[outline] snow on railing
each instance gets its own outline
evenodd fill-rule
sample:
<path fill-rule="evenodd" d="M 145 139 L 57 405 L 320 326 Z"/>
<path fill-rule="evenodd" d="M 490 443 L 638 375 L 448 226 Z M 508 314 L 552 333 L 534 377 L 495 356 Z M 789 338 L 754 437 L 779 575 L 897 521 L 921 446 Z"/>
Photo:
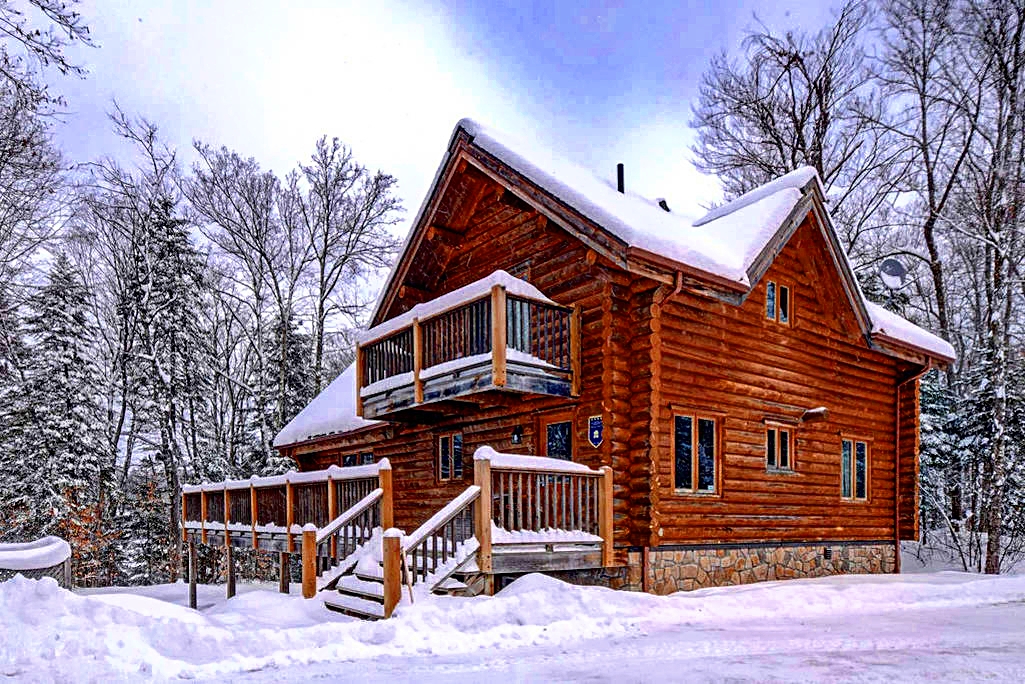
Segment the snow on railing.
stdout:
<path fill-rule="evenodd" d="M 584 474 L 596 476 L 602 475 L 601 471 L 592 469 L 585 465 L 571 461 L 546 457 L 511 454 L 498 452 L 489 446 L 481 446 L 474 452 L 474 461 L 485 460 L 489 461 L 492 469 L 496 469 L 565 474 Z"/>
<path fill-rule="evenodd" d="M 290 471 L 280 475 L 256 477 L 239 480 L 231 480 L 182 486 L 182 492 L 187 494 L 205 491 L 213 491 L 279 486 L 289 484 L 303 484 L 321 482 L 329 480 L 338 481 L 369 478 L 377 475 L 380 467 L 389 467 L 387 459 L 383 459 L 379 462 L 365 465 L 340 467 L 333 465 L 325 469 L 313 471 Z"/>

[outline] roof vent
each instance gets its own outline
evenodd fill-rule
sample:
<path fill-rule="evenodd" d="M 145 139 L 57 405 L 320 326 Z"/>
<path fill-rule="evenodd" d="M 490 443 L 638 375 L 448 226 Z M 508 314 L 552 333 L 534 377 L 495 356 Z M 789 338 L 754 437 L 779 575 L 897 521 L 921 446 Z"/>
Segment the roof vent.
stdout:
<path fill-rule="evenodd" d="M 658 205 L 666 212 L 670 212 L 670 209 L 665 198 L 658 198 L 657 201 Z"/>
<path fill-rule="evenodd" d="M 624 170 L 624 163 L 617 163 L 617 188 L 620 193 L 625 193 Z"/>

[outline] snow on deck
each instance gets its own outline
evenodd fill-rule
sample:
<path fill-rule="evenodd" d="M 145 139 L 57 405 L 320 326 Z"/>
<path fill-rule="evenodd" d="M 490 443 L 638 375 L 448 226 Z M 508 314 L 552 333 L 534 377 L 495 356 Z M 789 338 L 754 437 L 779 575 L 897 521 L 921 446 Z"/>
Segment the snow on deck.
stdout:
<path fill-rule="evenodd" d="M 362 343 L 382 338 L 396 331 L 411 325 L 414 318 L 422 320 L 455 307 L 472 302 L 488 295 L 494 285 L 499 285 L 505 288 L 507 295 L 517 296 L 550 304 L 556 304 L 532 285 L 501 270 L 496 270 L 487 276 L 429 301 L 416 305 L 409 310 L 359 334 L 358 341 Z"/>
<path fill-rule="evenodd" d="M 530 471 L 596 475 L 601 473 L 585 465 L 571 461 L 546 457 L 502 453 L 495 451 L 491 446 L 481 446 L 474 452 L 474 460 L 488 460 L 493 468 L 499 468 Z"/>

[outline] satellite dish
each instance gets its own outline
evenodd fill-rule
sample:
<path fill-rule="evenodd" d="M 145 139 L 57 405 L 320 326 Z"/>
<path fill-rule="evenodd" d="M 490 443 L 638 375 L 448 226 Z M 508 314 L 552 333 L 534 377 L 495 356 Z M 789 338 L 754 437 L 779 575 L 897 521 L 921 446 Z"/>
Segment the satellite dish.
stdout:
<path fill-rule="evenodd" d="M 892 257 L 883 260 L 879 267 L 878 271 L 883 284 L 888 288 L 893 290 L 899 289 L 905 285 L 907 274 L 907 270 L 903 263 L 897 259 Z"/>

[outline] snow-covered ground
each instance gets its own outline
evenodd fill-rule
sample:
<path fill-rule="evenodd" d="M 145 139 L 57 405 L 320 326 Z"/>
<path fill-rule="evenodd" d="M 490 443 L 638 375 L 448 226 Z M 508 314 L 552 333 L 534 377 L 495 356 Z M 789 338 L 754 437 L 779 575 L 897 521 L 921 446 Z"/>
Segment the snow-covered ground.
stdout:
<path fill-rule="evenodd" d="M 241 595 L 225 602 L 221 587 L 200 587 L 200 612 L 188 610 L 186 585 L 69 593 L 51 581 L 15 579 L 0 585 L 0 681 L 120 681 L 209 678 L 254 681 L 329 679 L 356 680 L 479 681 L 486 676 L 504 681 L 699 681 L 742 680 L 919 681 L 923 679 L 1025 681 L 1025 576 L 989 577 L 951 572 L 902 575 L 844 576 L 711 589 L 660 597 L 573 586 L 539 575 L 526 576 L 493 598 L 439 598 L 407 606 L 392 620 L 369 624 L 327 612 L 319 601 L 277 594 L 271 587 L 240 586 Z"/>

